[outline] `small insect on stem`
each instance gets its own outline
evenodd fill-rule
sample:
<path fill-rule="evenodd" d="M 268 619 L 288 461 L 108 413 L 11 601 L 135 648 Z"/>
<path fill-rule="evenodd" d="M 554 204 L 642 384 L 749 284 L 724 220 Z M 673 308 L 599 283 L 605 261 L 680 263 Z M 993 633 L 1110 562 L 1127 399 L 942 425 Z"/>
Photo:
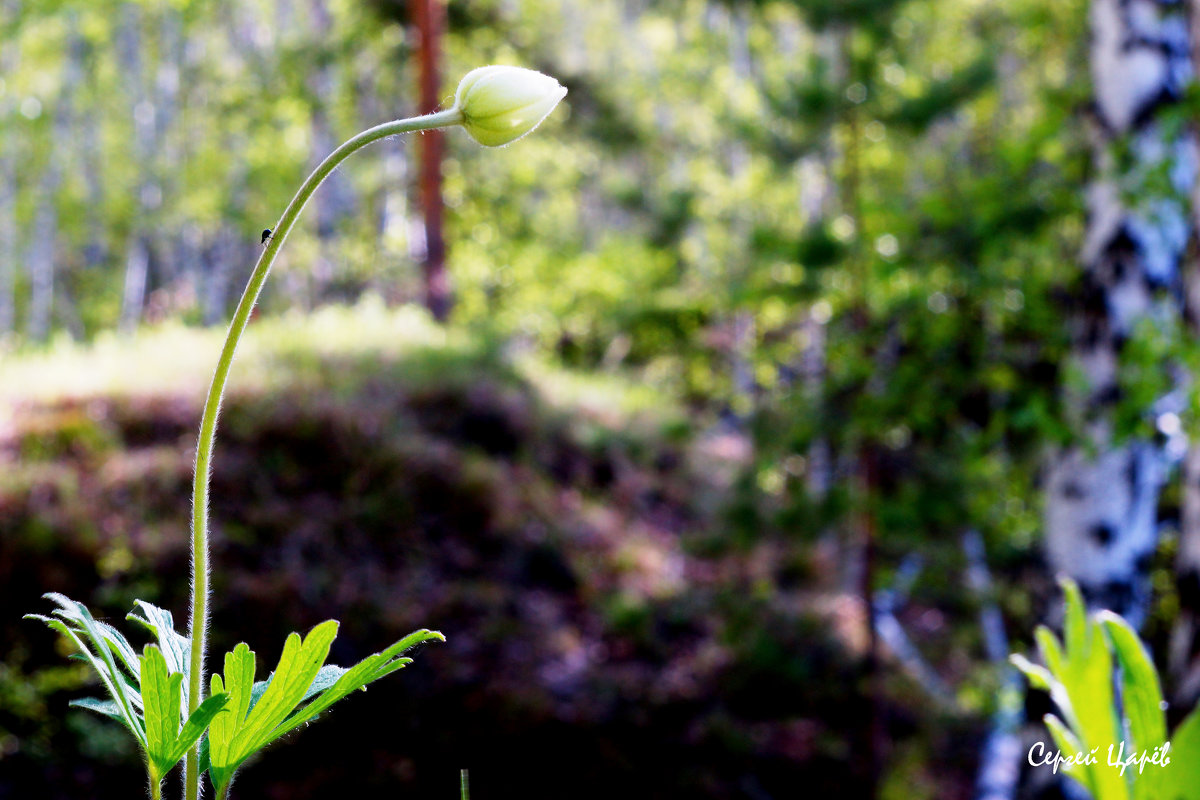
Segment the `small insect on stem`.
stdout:
<path fill-rule="evenodd" d="M 268 228 L 263 230 L 261 236 L 261 244 L 265 245 L 268 239 L 272 238 L 272 229 Z"/>

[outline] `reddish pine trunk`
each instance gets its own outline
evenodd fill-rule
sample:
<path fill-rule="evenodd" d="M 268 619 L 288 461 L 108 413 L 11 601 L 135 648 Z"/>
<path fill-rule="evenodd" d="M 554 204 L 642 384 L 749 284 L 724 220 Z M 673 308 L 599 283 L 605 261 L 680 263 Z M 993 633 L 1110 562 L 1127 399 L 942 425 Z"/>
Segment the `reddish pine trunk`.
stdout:
<path fill-rule="evenodd" d="M 423 266 L 427 306 L 437 321 L 445 321 L 450 309 L 450 289 L 445 264 L 445 245 L 443 235 L 443 209 L 441 179 L 441 165 L 444 145 L 442 130 L 425 132 L 420 138 L 420 152 L 421 170 L 419 186 L 420 204 L 424 218 L 425 249 Z M 418 54 L 420 97 L 420 112 L 424 114 L 436 111 L 438 107 L 440 39 L 444 24 L 445 11 L 441 0 L 411 0 L 412 17 L 418 32 Z"/>

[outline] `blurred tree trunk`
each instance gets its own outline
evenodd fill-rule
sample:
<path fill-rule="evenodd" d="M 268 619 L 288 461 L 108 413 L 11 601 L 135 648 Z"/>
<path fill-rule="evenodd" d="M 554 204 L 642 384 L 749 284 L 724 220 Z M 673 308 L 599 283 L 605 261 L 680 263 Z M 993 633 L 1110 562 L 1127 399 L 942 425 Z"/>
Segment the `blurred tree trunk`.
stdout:
<path fill-rule="evenodd" d="M 1136 626 L 1144 619 L 1149 592 L 1148 567 L 1157 542 L 1157 505 L 1167 466 L 1162 446 L 1147 440 L 1116 441 L 1112 412 L 1121 399 L 1118 372 L 1120 352 L 1138 324 L 1149 319 L 1165 322 L 1181 319 L 1180 267 L 1191 226 L 1183 198 L 1191 191 L 1195 175 L 1193 144 L 1189 136 L 1169 138 L 1162 116 L 1176 108 L 1191 72 L 1187 27 L 1170 2 L 1093 0 L 1090 11 L 1095 181 L 1088 191 L 1089 224 L 1082 253 L 1083 273 L 1071 322 L 1073 342 L 1071 366 L 1082 378 L 1064 400 L 1084 441 L 1053 454 L 1048 468 L 1045 546 L 1050 569 L 1077 579 L 1093 605 L 1124 613 Z M 1170 176 L 1173 191 L 1156 189 L 1151 182 L 1158 171 Z M 1130 157 L 1118 163 L 1116 145 L 1128 146 Z M 1129 196 L 1138 198 L 1135 208 L 1123 204 Z"/>
<path fill-rule="evenodd" d="M 755 370 L 759 337 L 759 326 L 753 310 L 741 309 L 735 311 L 732 322 L 733 340 L 731 350 L 733 388 L 741 405 L 735 405 L 735 411 L 743 425 L 752 414 L 759 402 L 759 384 Z M 731 92 L 739 92 L 753 81 L 753 66 L 749 44 L 748 19 L 744 8 L 719 9 L 729 30 L 728 45 L 729 61 L 736 79 Z M 726 145 L 727 172 L 735 182 L 744 175 L 751 161 L 747 144 L 732 138 Z M 730 231 L 732 238 L 746 242 L 750 237 L 751 222 L 744 208 L 740 213 L 735 213 L 731 220 Z M 729 265 L 741 273 L 735 280 L 746 280 L 746 274 L 753 268 L 749 262 Z"/>
<path fill-rule="evenodd" d="M 251 254 L 257 252 L 258 242 L 247 243 L 235 223 L 225 219 L 215 237 L 209 238 L 207 247 L 202 247 L 200 255 L 202 280 L 197 285 L 203 323 L 214 326 L 221 321 L 235 299 L 233 278 L 236 274 L 235 265 L 253 263 Z M 246 213 L 248 182 L 248 171 L 244 161 L 239 160 L 230 166 L 228 200 L 232 219 L 243 219 Z M 246 146 L 244 137 L 239 133 L 230 133 L 226 139 L 228 152 L 243 152 Z"/>
<path fill-rule="evenodd" d="M 409 193 L 409 151 L 410 137 L 396 136 L 384 140 L 362 155 L 375 159 L 375 165 L 371 172 L 378 175 L 378 182 L 373 186 L 369 203 L 382 258 L 388 265 L 401 261 L 412 230 L 417 221 L 411 215 Z M 362 120 L 380 121 L 394 115 L 393 98 L 383 98 L 379 82 L 373 79 L 370 68 L 358 75 L 358 104 Z M 388 271 L 380 271 L 373 280 L 389 306 L 403 301 L 403 292 L 399 284 Z"/>
<path fill-rule="evenodd" d="M 0 134 L 0 232 L 0 337 L 13 332 L 15 328 L 15 293 L 16 265 L 18 258 L 18 232 L 16 216 L 17 171 L 15 150 L 16 138 L 7 131 Z M 5 109 L 7 118 L 12 109 Z"/>
<path fill-rule="evenodd" d="M 325 186 L 314 197 L 318 250 L 313 272 L 314 297 L 319 297 L 335 278 L 335 259 L 339 227 L 343 220 L 353 215 L 356 202 L 354 189 L 345 171 L 339 170 L 329 176 Z M 335 70 L 340 61 L 331 55 L 314 61 L 316 65 L 308 80 L 314 101 L 311 115 L 312 136 L 311 167 L 315 168 L 340 142 L 336 135 L 327 110 L 333 106 L 337 91 L 338 76 Z M 335 29 L 335 23 L 326 0 L 311 0 L 312 37 L 314 42 L 321 42 L 328 32 Z"/>
<path fill-rule="evenodd" d="M 153 151 L 154 106 L 147 97 L 143 84 L 143 39 L 140 14 L 137 5 L 126 5 L 123 10 L 123 17 L 119 35 L 119 57 L 126 83 L 130 88 L 129 101 L 132 113 L 134 130 L 133 145 L 134 158 L 140 169 L 137 219 L 128 242 L 125 263 L 125 271 L 119 327 L 124 332 L 131 331 L 139 323 L 144 305 L 150 265 L 150 246 L 145 229 L 153 210 L 151 206 L 156 189 L 152 177 L 151 159 Z"/>
<path fill-rule="evenodd" d="M 448 317 L 451 303 L 449 281 L 445 265 L 445 247 L 442 222 L 443 212 L 441 165 L 444 146 L 443 131 L 435 130 L 424 133 L 420 138 L 420 203 L 424 219 L 423 267 L 426 291 L 426 304 L 436 320 L 443 321 Z M 420 94 L 420 114 L 435 112 L 438 107 L 440 47 L 445 14 L 443 0 L 411 0 L 411 16 L 417 27 Z"/>
<path fill-rule="evenodd" d="M 178 189 L 180 167 L 185 159 L 176 121 L 180 108 L 181 75 L 183 63 L 184 34 L 182 14 L 170 4 L 164 4 L 158 24 L 157 56 L 153 76 L 151 148 L 148 164 L 147 197 L 144 202 L 160 221 L 164 219 L 164 209 L 172 207 Z M 152 261 L 162 285 L 178 290 L 185 277 L 183 252 L 187 245 L 180 225 L 155 224 L 147 233 Z"/>
<path fill-rule="evenodd" d="M 84 267 L 91 269 L 103 269 L 107 260 L 108 221 L 105 214 L 104 155 L 101 137 L 94 135 L 94 118 L 89 114 L 76 116 L 72 138 L 80 148 L 80 167 L 86 187 L 87 207 L 87 237 L 82 252 Z M 95 75 L 95 57 L 89 59 L 87 67 L 88 75 Z M 88 96 L 89 107 L 94 108 L 96 101 L 95 96 Z"/>
<path fill-rule="evenodd" d="M 58 233 L 58 190 L 61 184 L 66 161 L 70 158 L 66 153 L 72 127 L 76 90 L 82 79 L 83 41 L 76 33 L 76 21 L 73 15 L 69 18 L 68 51 L 58 102 L 55 108 L 51 134 L 52 146 L 48 162 L 42 176 L 38 209 L 35 215 L 31 240 L 27 257 L 31 288 L 27 333 L 33 341 L 44 341 L 49 335 L 53 321 L 55 270 L 55 246 Z"/>
<path fill-rule="evenodd" d="M 46 166 L 39 189 L 40 198 L 33 225 L 27 258 L 27 267 L 30 277 L 30 302 L 26 331 L 29 338 L 35 341 L 44 341 L 49 334 L 53 299 L 54 271 L 54 241 L 57 234 L 57 189 L 61 181 L 61 165 L 54 161 Z"/>
<path fill-rule="evenodd" d="M 1177 583 L 1180 600 L 1180 614 L 1172 633 L 1169 656 L 1169 668 L 1176 682 L 1175 702 L 1182 707 L 1191 707 L 1200 696 L 1200 442 L 1193 437 L 1183 463 L 1180 538 L 1176 561 Z M 1183 280 L 1186 311 L 1186 331 L 1193 337 L 1200 337 L 1200 239 L 1195 234 L 1200 228 L 1200 180 L 1196 180 L 1192 190 L 1193 238 L 1185 265 Z M 1200 0 L 1188 0 L 1188 11 L 1193 65 L 1200 64 Z M 1199 380 L 1200 376 L 1192 375 L 1191 380 Z"/>
<path fill-rule="evenodd" d="M 1200 696 L 1200 593 L 1200 442 L 1192 441 L 1184 461 L 1182 480 L 1182 503 L 1180 527 L 1180 541 L 1176 560 L 1177 581 L 1180 603 L 1180 613 L 1172 632 L 1169 656 L 1169 668 L 1176 684 L 1173 701 L 1181 707 L 1192 707 Z M 1189 330 L 1193 336 L 1200 335 L 1200 326 L 1194 316 L 1196 307 L 1194 303 L 1200 300 L 1200 265 L 1193 260 L 1188 269 Z"/>
<path fill-rule="evenodd" d="M 275 218 L 255 220 L 251 227 L 252 237 L 246 238 L 244 223 L 247 217 L 252 189 L 251 164 L 246 160 L 239 158 L 231 160 L 226 180 L 228 209 L 205 250 L 206 276 L 203 293 L 202 309 L 205 321 L 210 324 L 221 321 L 239 298 L 241 287 L 262 250 L 257 232 L 273 225 Z M 287 4 L 275 4 L 269 37 L 257 37 L 254 32 L 262 30 L 259 18 L 244 3 L 222 2 L 218 11 L 223 37 L 233 45 L 230 68 L 245 76 L 262 98 L 254 104 L 255 111 L 262 117 L 270 117 L 274 97 L 270 87 L 279 85 L 275 56 L 277 39 L 288 30 L 292 15 Z M 253 138 L 249 130 L 234 126 L 224 129 L 225 148 L 230 153 L 245 153 L 250 148 Z M 284 270 L 276 287 L 287 285 L 287 279 L 295 270 Z"/>
<path fill-rule="evenodd" d="M 9 129 L 16 110 L 16 102 L 10 96 L 0 108 L 0 119 L 4 124 L 4 130 L 0 134 L 0 338 L 15 331 L 16 319 L 16 281 L 19 241 L 16 215 L 17 187 L 17 152 L 18 140 Z M 0 74 L 14 75 L 17 65 L 17 49 L 11 46 L 0 49 Z M 9 0 L 0 5 L 5 17 L 4 33 L 8 34 L 19 18 L 20 4 L 14 0 Z"/>

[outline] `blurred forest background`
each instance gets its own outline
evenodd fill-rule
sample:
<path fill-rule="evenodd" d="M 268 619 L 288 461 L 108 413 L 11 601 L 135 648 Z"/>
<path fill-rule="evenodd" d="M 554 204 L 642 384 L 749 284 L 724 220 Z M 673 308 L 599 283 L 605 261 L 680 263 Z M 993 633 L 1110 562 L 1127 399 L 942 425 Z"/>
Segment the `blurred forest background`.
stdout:
<path fill-rule="evenodd" d="M 1047 771 L 1020 769 L 1050 700 L 1024 691 L 1004 661 L 1058 605 L 1053 574 L 1073 574 L 1093 604 L 1126 613 L 1153 646 L 1176 718 L 1200 696 L 1195 622 L 1200 606 L 1200 450 L 1197 446 L 1197 171 L 1194 7 L 1161 0 L 0 0 L 0 636 L 0 797 L 124 797 L 141 785 L 136 757 L 114 725 L 65 705 L 95 687 L 40 626 L 20 620 L 46 591 L 64 591 L 119 621 L 138 597 L 185 615 L 190 468 L 202 399 L 228 317 L 272 224 L 306 172 L 357 130 L 447 102 L 460 75 L 487 62 L 530 66 L 559 78 L 570 94 L 535 134 L 503 150 L 483 150 L 460 131 L 384 141 L 353 158 L 316 196 L 284 250 L 233 374 L 214 471 L 215 654 L 245 640 L 272 664 L 283 634 L 337 616 L 344 626 L 331 660 L 350 663 L 416 627 L 440 628 L 449 640 L 244 774 L 237 795 L 301 800 L 357 790 L 452 798 L 460 767 L 470 767 L 475 797 L 787 798 L 802 792 L 851 798 L 1061 798 Z M 401 708 L 406 722 L 382 731 L 372 711 Z"/>

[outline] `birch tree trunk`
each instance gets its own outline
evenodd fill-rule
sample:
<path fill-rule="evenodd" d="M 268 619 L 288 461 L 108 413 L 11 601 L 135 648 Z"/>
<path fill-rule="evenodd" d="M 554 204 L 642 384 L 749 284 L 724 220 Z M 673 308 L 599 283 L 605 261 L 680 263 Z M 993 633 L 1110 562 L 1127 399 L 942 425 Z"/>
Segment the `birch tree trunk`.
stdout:
<path fill-rule="evenodd" d="M 1168 463 L 1161 445 L 1147 440 L 1115 442 L 1111 411 L 1119 400 L 1118 359 L 1122 348 L 1140 321 L 1178 319 L 1181 312 L 1181 265 L 1191 226 L 1184 200 L 1195 181 L 1195 147 L 1190 135 L 1168 139 L 1160 122 L 1164 114 L 1179 102 L 1191 74 L 1188 28 L 1177 4 L 1166 0 L 1092 0 L 1090 15 L 1096 181 L 1088 190 L 1089 225 L 1082 254 L 1083 274 L 1077 312 L 1072 320 L 1072 366 L 1083 378 L 1082 385 L 1065 400 L 1086 442 L 1054 453 L 1048 468 L 1045 547 L 1050 568 L 1077 580 L 1093 606 L 1112 608 L 1138 626 L 1144 618 L 1149 592 L 1147 569 L 1157 541 L 1157 506 Z M 1173 194 L 1151 190 L 1149 176 L 1165 167 L 1174 188 Z M 1128 143 L 1133 167 L 1121 173 L 1113 153 L 1116 142 Z"/>
<path fill-rule="evenodd" d="M 1183 462 L 1180 537 L 1176 563 L 1177 583 L 1180 601 L 1180 614 L 1170 637 L 1169 668 L 1176 682 L 1175 702 L 1181 707 L 1191 707 L 1200 696 L 1200 441 L 1193 439 Z M 1186 331 L 1193 337 L 1200 337 L 1200 244 L 1194 238 L 1183 276 L 1186 311 Z M 1188 0 L 1188 12 L 1193 64 L 1200 63 L 1200 0 Z M 1194 231 L 1200 229 L 1200 181 L 1195 181 L 1191 193 Z"/>
<path fill-rule="evenodd" d="M 58 191 L 62 182 L 65 158 L 62 154 L 62 148 L 70 139 L 76 91 L 82 79 L 83 42 L 76 33 L 76 20 L 71 16 L 69 23 L 68 56 L 58 102 L 55 109 L 51 136 L 54 147 L 41 179 L 39 205 L 35 215 L 27 259 L 30 281 L 30 300 L 27 331 L 33 341 L 44 341 L 49 335 L 53 321 L 55 272 L 55 249 L 58 232 Z"/>
<path fill-rule="evenodd" d="M 142 171 L 139 189 L 139 220 L 146 220 L 152 210 L 147 206 L 155 200 L 155 187 L 151 178 L 152 170 L 150 163 L 153 149 L 154 107 L 147 97 L 143 82 L 142 43 L 141 18 L 139 8 L 128 6 L 123 9 L 123 20 L 118 36 L 120 63 L 130 90 L 130 104 L 134 121 L 134 156 Z M 128 245 L 119 329 L 128 333 L 139 323 L 144 305 L 150 265 L 150 247 L 141 223 L 132 232 Z"/>
<path fill-rule="evenodd" d="M 15 331 L 15 290 L 16 265 L 18 258 L 18 232 L 16 214 L 16 200 L 17 180 L 16 159 L 13 152 L 16 144 L 12 135 L 6 132 L 0 135 L 0 148 L 4 149 L 0 157 L 0 338 Z"/>
<path fill-rule="evenodd" d="M 16 109 L 16 102 L 9 97 L 0 109 L 6 129 L 0 135 L 0 339 L 16 330 L 16 280 L 19 243 L 17 221 L 17 154 L 18 140 L 8 128 Z M 16 47 L 5 47 L 0 54 L 0 74 L 15 74 L 17 60 Z M 0 7 L 9 19 L 16 19 L 21 10 L 18 2 L 5 2 Z"/>
<path fill-rule="evenodd" d="M 145 233 L 152 264 L 161 283 L 177 291 L 183 275 L 183 252 L 187 244 L 178 224 L 163 225 L 164 212 L 173 206 L 178 190 L 178 165 L 185 162 L 182 144 L 182 132 L 175 123 L 180 109 L 181 76 L 183 65 L 184 27 L 183 14 L 165 3 L 157 22 L 157 56 L 152 74 L 148 74 L 153 111 L 149 142 L 150 154 L 143 192 L 143 204 L 154 223 Z"/>

